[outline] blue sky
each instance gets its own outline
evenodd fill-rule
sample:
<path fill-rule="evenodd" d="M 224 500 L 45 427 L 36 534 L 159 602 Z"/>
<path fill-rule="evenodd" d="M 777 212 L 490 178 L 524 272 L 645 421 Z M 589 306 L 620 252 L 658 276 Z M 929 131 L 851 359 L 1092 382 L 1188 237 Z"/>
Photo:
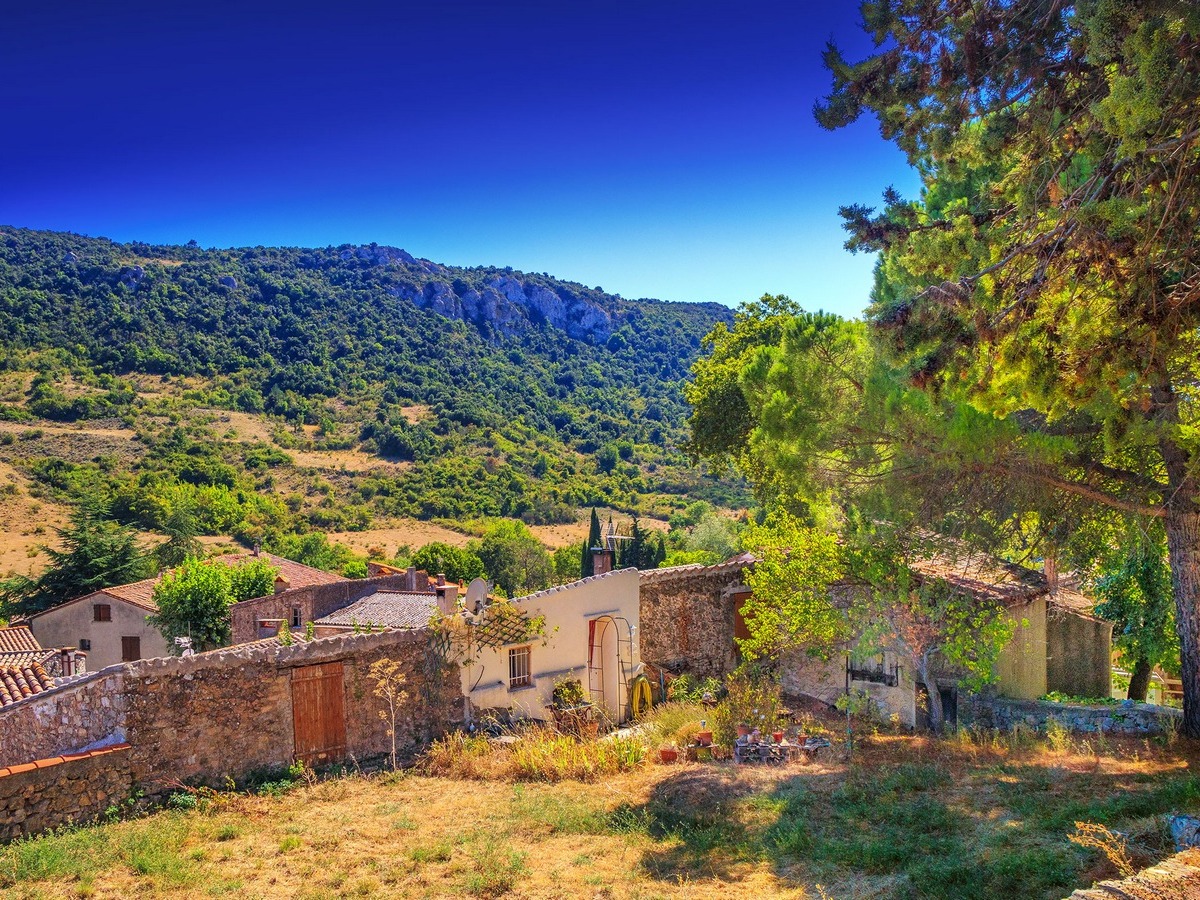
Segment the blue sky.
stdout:
<path fill-rule="evenodd" d="M 565 2 L 445 3 L 356 5 L 194 3 L 175 11 L 160 3 L 72 4 L 8 11 L 0 31 L 0 87 L 6 127 L 0 146 L 0 223 L 170 244 L 195 239 L 205 246 L 387 243 L 439 262 L 541 271 L 631 297 L 739 303 L 767 292 L 787 293 L 807 306 L 856 315 L 867 302 L 872 259 L 845 253 L 836 208 L 850 202 L 875 203 L 887 184 L 915 194 L 917 182 L 897 150 L 881 141 L 873 120 L 830 134 L 813 123 L 811 105 L 829 86 L 819 55 L 831 36 L 857 56 L 870 50 L 853 3 Z"/>

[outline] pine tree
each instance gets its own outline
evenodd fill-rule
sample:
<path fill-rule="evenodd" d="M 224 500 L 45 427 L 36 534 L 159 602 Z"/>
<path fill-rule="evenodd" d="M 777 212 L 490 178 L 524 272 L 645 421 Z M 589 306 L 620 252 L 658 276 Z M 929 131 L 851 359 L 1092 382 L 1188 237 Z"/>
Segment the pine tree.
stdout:
<path fill-rule="evenodd" d="M 50 560 L 49 568 L 36 579 L 20 576 L 0 584 L 0 608 L 7 614 L 32 614 L 105 587 L 138 581 L 153 574 L 153 561 L 138 545 L 134 532 L 107 518 L 107 508 L 100 504 L 84 503 L 73 512 L 69 526 L 57 529 L 61 548 L 43 547 Z"/>
<path fill-rule="evenodd" d="M 970 463 L 979 476 L 1002 484 L 1037 481 L 1046 493 L 1137 516 L 1161 518 L 1167 541 L 1182 659 L 1185 734 L 1200 738 L 1200 449 L 1190 437 L 1196 419 L 1191 398 L 1200 375 L 1200 241 L 1200 15 L 1194 2 L 1051 4 L 983 0 L 968 5 L 899 0 L 862 4 L 863 20 L 880 51 L 852 64 L 833 46 L 825 53 L 834 88 L 815 111 L 822 126 L 839 128 L 870 112 L 923 176 L 922 198 L 911 202 L 888 189 L 882 212 L 857 204 L 843 208 L 852 250 L 881 251 L 870 321 L 875 342 L 910 385 L 986 425 L 989 416 L 1009 430 L 1003 454 L 979 453 Z"/>

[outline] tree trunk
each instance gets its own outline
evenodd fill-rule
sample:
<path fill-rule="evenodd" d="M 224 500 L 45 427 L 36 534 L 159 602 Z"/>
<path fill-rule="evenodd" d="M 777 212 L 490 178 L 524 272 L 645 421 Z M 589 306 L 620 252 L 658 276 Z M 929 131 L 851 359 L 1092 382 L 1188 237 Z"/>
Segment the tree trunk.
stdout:
<path fill-rule="evenodd" d="M 1190 502 L 1177 505 L 1168 501 L 1165 521 L 1170 565 L 1176 608 L 1176 625 L 1180 642 L 1181 672 L 1183 695 L 1183 732 L 1187 737 L 1200 738 L 1200 607 L 1200 513 L 1193 509 Z"/>
<path fill-rule="evenodd" d="M 1148 689 L 1153 668 L 1147 659 L 1139 658 L 1133 668 L 1126 698 L 1139 702 L 1146 702 Z"/>
<path fill-rule="evenodd" d="M 1165 382 L 1151 390 L 1164 429 L 1159 444 L 1167 477 L 1167 488 L 1164 499 L 1164 523 L 1176 610 L 1176 625 L 1180 646 L 1183 699 L 1183 735 L 1200 739 L 1200 605 L 1200 512 L 1191 471 L 1192 456 L 1177 441 L 1173 433 L 1180 423 L 1178 397 L 1170 384 Z"/>
<path fill-rule="evenodd" d="M 918 666 L 918 675 L 925 687 L 928 697 L 928 713 L 931 731 L 938 733 L 942 732 L 944 721 L 944 713 L 941 700 L 940 691 L 935 678 L 931 675 L 927 652 L 921 660 Z"/>

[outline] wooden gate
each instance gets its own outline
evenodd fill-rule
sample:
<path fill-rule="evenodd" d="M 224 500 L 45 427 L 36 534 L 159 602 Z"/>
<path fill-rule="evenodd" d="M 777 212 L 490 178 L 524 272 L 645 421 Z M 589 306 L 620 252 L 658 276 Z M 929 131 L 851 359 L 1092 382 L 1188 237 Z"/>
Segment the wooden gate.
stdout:
<path fill-rule="evenodd" d="M 313 767 L 334 762 L 345 756 L 346 734 L 344 709 L 343 666 L 341 661 L 295 668 L 291 676 L 294 731 L 294 758 Z"/>

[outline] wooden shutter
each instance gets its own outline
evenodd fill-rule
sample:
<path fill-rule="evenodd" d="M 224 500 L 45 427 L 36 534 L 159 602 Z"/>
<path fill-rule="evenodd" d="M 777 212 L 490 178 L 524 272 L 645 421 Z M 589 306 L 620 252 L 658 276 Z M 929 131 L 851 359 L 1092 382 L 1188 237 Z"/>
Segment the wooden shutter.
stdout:
<path fill-rule="evenodd" d="M 140 645 L 140 636 L 122 636 L 121 640 L 122 644 L 122 660 L 127 662 L 137 660 L 141 658 Z"/>
<path fill-rule="evenodd" d="M 337 761 L 345 755 L 346 731 L 344 712 L 343 666 L 339 661 L 294 669 L 291 676 L 294 730 L 294 758 L 313 766 Z"/>

